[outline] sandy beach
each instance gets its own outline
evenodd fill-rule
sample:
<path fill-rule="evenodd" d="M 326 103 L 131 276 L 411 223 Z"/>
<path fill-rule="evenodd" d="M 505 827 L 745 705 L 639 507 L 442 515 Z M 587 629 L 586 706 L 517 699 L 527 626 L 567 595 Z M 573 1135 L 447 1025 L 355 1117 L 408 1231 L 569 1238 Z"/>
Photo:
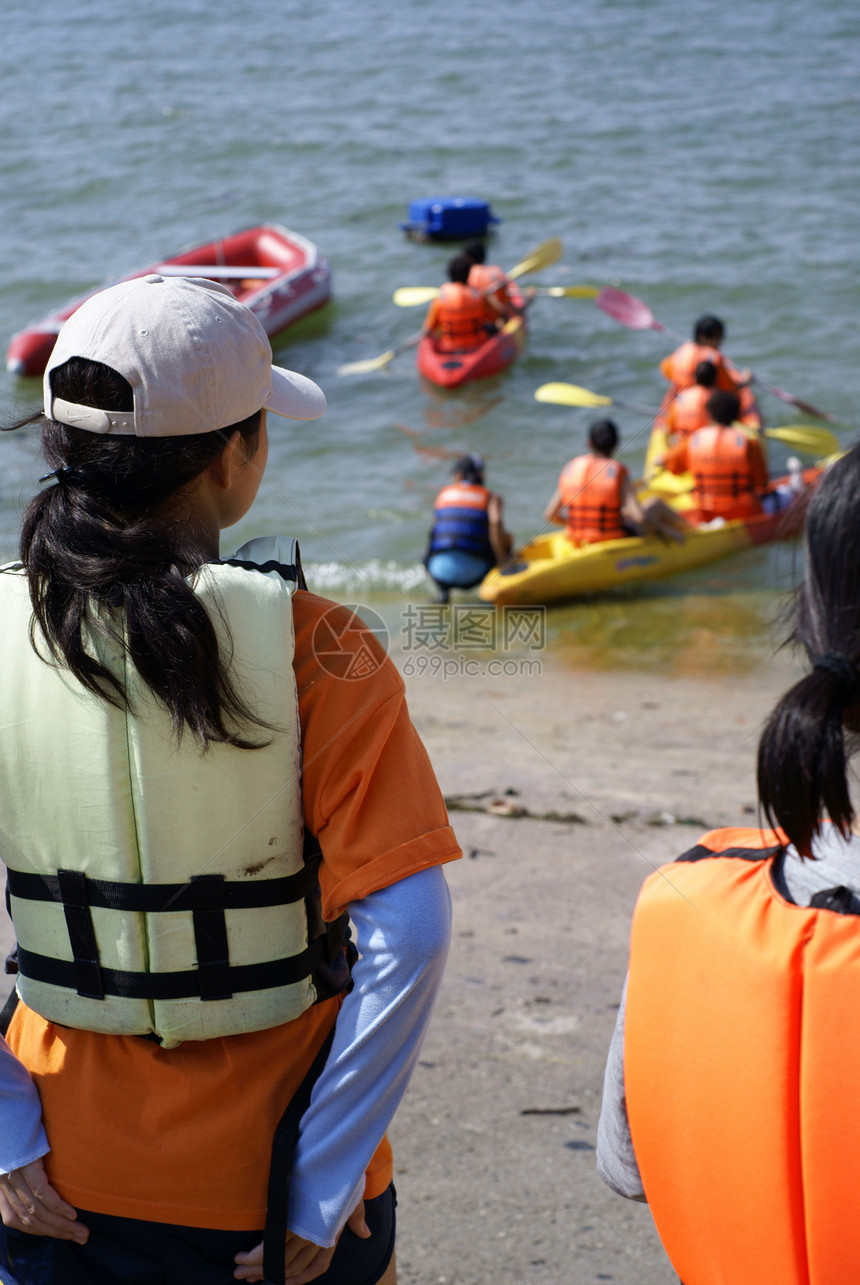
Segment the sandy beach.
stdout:
<path fill-rule="evenodd" d="M 715 825 L 755 823 L 754 752 L 760 723 L 794 671 L 780 658 L 741 676 L 707 679 L 565 668 L 545 658 L 541 676 L 407 678 L 411 712 L 435 766 L 465 857 L 447 868 L 454 906 L 453 946 L 442 993 L 412 1086 L 392 1128 L 399 1199 L 398 1272 L 402 1285 L 496 1285 L 501 1281 L 546 1285 L 606 1281 L 621 1285 L 662 1285 L 675 1280 L 644 1206 L 618 1199 L 595 1176 L 594 1151 L 604 1059 L 623 982 L 631 911 L 641 881 L 654 866 L 677 856 Z M 12 935 L 4 915 L 3 945 Z"/>
<path fill-rule="evenodd" d="M 660 1285 L 677 1280 L 660 1246 L 647 1207 L 618 1198 L 595 1176 L 594 1151 L 604 1061 L 625 973 L 630 916 L 639 886 L 652 867 L 687 850 L 706 829 L 728 824 L 756 824 L 754 757 L 760 723 L 795 671 L 781 657 L 743 676 L 708 680 L 545 668 L 542 676 L 519 679 L 407 680 L 412 714 L 432 757 L 465 856 L 447 869 L 454 906 L 453 944 L 444 987 L 415 1078 L 392 1131 L 399 1196 L 399 1276 L 403 1285 L 489 1285 L 503 1280 L 548 1285 L 607 1281 L 620 1285 Z"/>

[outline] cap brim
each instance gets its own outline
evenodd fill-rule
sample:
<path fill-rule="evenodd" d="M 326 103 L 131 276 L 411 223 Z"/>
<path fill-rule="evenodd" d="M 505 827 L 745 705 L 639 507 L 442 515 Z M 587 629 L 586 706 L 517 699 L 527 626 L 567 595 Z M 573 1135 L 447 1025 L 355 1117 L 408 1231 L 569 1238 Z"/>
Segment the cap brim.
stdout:
<path fill-rule="evenodd" d="M 283 368 L 272 366 L 272 392 L 264 408 L 279 416 L 299 420 L 312 420 L 321 416 L 326 410 L 326 397 L 316 383 L 302 375 Z"/>

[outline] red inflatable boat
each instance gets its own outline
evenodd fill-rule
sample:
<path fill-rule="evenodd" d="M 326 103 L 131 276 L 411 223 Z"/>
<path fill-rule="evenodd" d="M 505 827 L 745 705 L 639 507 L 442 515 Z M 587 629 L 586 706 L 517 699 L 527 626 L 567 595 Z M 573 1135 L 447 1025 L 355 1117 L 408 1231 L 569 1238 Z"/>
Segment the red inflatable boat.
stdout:
<path fill-rule="evenodd" d="M 275 223 L 249 228 L 219 240 L 189 248 L 126 275 L 125 280 L 153 273 L 204 277 L 225 283 L 258 317 L 271 340 L 288 327 L 327 302 L 331 294 L 331 274 L 328 263 L 310 240 Z M 7 369 L 20 376 L 35 377 L 42 374 L 62 323 L 102 284 L 13 336 L 7 355 Z"/>

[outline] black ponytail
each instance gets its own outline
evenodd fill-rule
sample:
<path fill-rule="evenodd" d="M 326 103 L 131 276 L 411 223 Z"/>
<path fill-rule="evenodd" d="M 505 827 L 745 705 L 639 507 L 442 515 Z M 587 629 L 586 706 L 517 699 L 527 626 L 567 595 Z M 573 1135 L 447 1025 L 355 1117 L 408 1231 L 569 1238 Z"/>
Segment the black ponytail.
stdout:
<path fill-rule="evenodd" d="M 809 508 L 806 531 L 807 562 L 804 580 L 797 598 L 792 642 L 804 648 L 813 669 L 781 698 L 764 727 L 758 750 L 758 786 L 761 808 L 769 824 L 780 827 L 800 854 L 808 857 L 825 813 L 846 839 L 855 819 L 846 772 L 860 723 L 860 446 L 856 446 L 824 473 Z"/>
<path fill-rule="evenodd" d="M 167 438 L 108 437 L 43 419 L 42 446 L 56 480 L 33 498 L 24 516 L 20 555 L 28 574 L 34 615 L 30 638 L 37 651 L 43 639 L 53 660 L 67 667 L 83 686 L 119 708 L 131 708 L 123 682 L 97 660 L 86 640 L 94 630 L 123 647 L 146 684 L 167 708 L 178 740 L 187 728 L 204 748 L 217 741 L 251 749 L 256 746 L 238 730 L 249 725 L 269 728 L 248 706 L 231 681 L 212 621 L 187 579 L 207 558 L 185 521 L 178 493 L 205 470 L 238 428 L 248 458 L 256 449 L 261 421 L 260 412 L 240 424 L 216 432 Z M 133 390 L 120 375 L 99 363 L 74 358 L 53 373 L 53 392 L 67 401 L 113 411 L 133 410 Z"/>

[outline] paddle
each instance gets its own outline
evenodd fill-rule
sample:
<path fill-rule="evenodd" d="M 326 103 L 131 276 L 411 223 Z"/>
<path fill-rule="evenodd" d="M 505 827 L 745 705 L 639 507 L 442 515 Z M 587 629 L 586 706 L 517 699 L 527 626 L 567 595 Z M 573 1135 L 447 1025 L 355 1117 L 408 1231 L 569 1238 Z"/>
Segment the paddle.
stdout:
<path fill-rule="evenodd" d="M 656 319 L 648 306 L 641 300 L 613 287 L 604 287 L 598 294 L 595 301 L 598 307 L 626 327 L 634 329 L 653 329 L 684 343 L 684 337 L 672 330 Z M 752 375 L 753 381 L 784 402 L 795 406 L 803 412 L 832 423 L 839 423 L 836 417 L 767 382 L 764 376 Z"/>
<path fill-rule="evenodd" d="M 558 382 L 545 384 L 538 388 L 534 395 L 538 401 L 575 407 L 593 407 L 614 405 L 643 414 L 656 415 L 657 410 L 632 403 L 623 402 L 572 384 Z M 782 442 L 794 449 L 813 456 L 829 456 L 840 449 L 838 439 L 830 430 L 806 425 L 789 425 L 761 430 L 765 437 Z"/>
<path fill-rule="evenodd" d="M 374 358 L 347 363 L 338 368 L 338 375 L 376 371 L 385 367 L 397 356 L 418 344 L 421 338 L 420 332 L 403 341 L 394 348 Z"/>
<path fill-rule="evenodd" d="M 274 267 L 261 267 L 256 265 L 238 266 L 194 264 L 163 264 L 155 267 L 152 271 L 163 276 L 213 277 L 220 279 L 268 279 L 282 275 L 286 269 Z"/>
<path fill-rule="evenodd" d="M 393 301 L 398 307 L 410 307 L 429 303 L 441 293 L 437 287 L 400 287 L 394 292 Z M 585 285 L 566 286 L 536 287 L 534 292 L 538 295 L 559 298 L 563 297 L 596 298 L 599 292 L 597 287 Z"/>
<path fill-rule="evenodd" d="M 651 408 L 634 403 L 626 402 L 596 393 L 582 387 L 568 383 L 555 382 L 542 385 L 534 392 L 535 399 L 542 402 L 578 407 L 594 407 L 615 405 L 621 408 L 652 416 L 658 413 Z"/>
<path fill-rule="evenodd" d="M 552 265 L 560 259 L 563 252 L 563 244 L 559 238 L 555 237 L 542 242 L 538 247 L 506 273 L 507 280 L 513 280 L 525 274 L 533 272 Z"/>
<path fill-rule="evenodd" d="M 507 274 L 508 279 L 549 266 L 560 258 L 563 251 L 562 241 L 558 238 L 552 238 L 542 243 Z M 364 373 L 384 368 L 397 356 L 408 349 L 417 345 L 422 337 L 420 333 L 411 337 L 378 357 L 356 362 L 347 363 L 339 368 L 338 374 Z"/>

